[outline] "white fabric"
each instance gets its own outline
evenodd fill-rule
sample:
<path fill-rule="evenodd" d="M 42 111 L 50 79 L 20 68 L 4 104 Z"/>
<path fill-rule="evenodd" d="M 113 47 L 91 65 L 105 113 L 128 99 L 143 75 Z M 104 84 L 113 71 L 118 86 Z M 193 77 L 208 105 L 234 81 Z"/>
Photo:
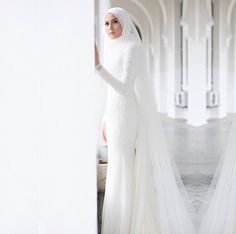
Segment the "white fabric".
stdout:
<path fill-rule="evenodd" d="M 101 77 L 108 85 L 108 94 L 106 110 L 106 127 L 108 150 L 108 165 L 103 212 L 102 234 L 192 234 L 196 232 L 189 216 L 174 175 L 175 166 L 168 151 L 165 134 L 157 110 L 153 86 L 147 72 L 145 60 L 145 54 L 140 40 L 132 22 L 129 17 L 127 12 L 120 8 L 113 8 L 108 11 L 114 14 L 121 22 L 124 29 L 121 38 L 111 40 L 105 39 L 105 55 L 104 59 L 105 63 L 98 72 Z M 178 179 L 179 184 L 183 183 Z"/>
<path fill-rule="evenodd" d="M 205 216 L 203 216 L 202 222 L 199 229 L 200 234 L 236 234 L 236 146 L 235 142 L 236 136 L 236 120 L 235 120 L 230 131 L 225 151 L 214 176 L 213 181 L 209 189 L 208 193 L 206 197 L 206 206 L 209 201 L 209 206 Z"/>

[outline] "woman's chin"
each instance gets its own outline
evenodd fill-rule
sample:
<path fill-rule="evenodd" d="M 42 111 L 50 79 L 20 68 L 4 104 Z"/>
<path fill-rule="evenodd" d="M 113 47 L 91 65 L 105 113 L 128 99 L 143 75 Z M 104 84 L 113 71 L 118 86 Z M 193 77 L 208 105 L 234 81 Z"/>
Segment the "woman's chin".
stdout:
<path fill-rule="evenodd" d="M 109 38 L 112 39 L 116 39 L 120 36 L 115 35 L 111 35 L 113 34 L 109 35 Z"/>

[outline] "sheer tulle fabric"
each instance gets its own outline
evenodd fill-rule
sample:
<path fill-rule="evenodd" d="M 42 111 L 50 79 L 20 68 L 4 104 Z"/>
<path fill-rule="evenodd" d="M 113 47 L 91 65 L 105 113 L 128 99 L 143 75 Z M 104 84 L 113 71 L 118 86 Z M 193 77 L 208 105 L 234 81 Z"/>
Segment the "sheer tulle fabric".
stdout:
<path fill-rule="evenodd" d="M 180 234 L 195 233 L 195 229 L 186 208 L 192 209 L 186 192 L 178 171 L 177 171 L 175 163 L 169 151 L 164 130 L 157 109 L 153 87 L 145 74 L 145 66 L 143 69 L 144 72 L 141 77 L 145 77 L 145 79 L 140 79 L 136 86 L 138 96 L 140 112 L 139 144 L 138 144 L 136 160 L 139 170 L 136 176 L 137 181 L 142 181 L 142 186 L 139 185 L 139 189 L 146 188 L 142 191 L 135 193 L 138 197 L 136 205 L 138 207 L 148 201 L 150 201 L 152 207 L 150 210 L 146 209 L 147 213 L 153 210 L 154 216 L 159 223 L 161 233 L 169 234 L 182 233 Z M 141 212 L 136 212 L 142 216 L 135 226 L 137 227 L 142 224 L 142 220 L 146 220 L 144 214 Z M 153 196 L 149 200 L 147 193 L 151 193 Z"/>
<path fill-rule="evenodd" d="M 228 137 L 228 140 L 223 156 L 220 161 L 212 182 L 205 200 L 205 207 L 203 207 L 202 212 L 206 212 L 203 217 L 202 222 L 199 229 L 200 234 L 236 234 L 236 146 L 235 142 L 236 136 L 236 123 L 235 119 L 233 124 Z"/>

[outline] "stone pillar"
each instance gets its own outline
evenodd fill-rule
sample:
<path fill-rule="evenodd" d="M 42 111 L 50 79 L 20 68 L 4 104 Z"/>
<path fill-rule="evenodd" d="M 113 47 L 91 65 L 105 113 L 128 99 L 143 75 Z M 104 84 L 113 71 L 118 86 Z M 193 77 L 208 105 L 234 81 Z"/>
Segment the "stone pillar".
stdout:
<path fill-rule="evenodd" d="M 182 89 L 185 91 L 187 91 L 188 84 L 187 69 L 188 63 L 187 59 L 188 47 L 187 48 L 188 43 L 187 40 L 183 35 L 182 39 L 183 37 L 182 44 L 183 42 L 182 55 Z"/>
<path fill-rule="evenodd" d="M 165 45 L 165 70 L 167 86 L 167 115 L 172 118 L 175 118 L 175 101 L 176 79 L 176 75 L 175 49 L 176 44 L 175 35 L 175 6 L 176 2 L 174 0 L 170 0 L 165 2 L 165 6 L 167 11 L 167 16 L 168 20 L 163 31 L 164 36 L 166 40 Z"/>
<path fill-rule="evenodd" d="M 207 49 L 207 40 L 211 40 L 211 29 L 213 22 L 211 12 L 211 6 L 207 4 L 207 1 L 203 0 L 183 0 L 183 13 L 181 21 L 181 25 L 183 28 L 183 62 L 183 83 L 187 90 L 188 94 L 188 104 L 187 119 L 188 123 L 195 126 L 199 126 L 206 123 L 206 94 L 207 88 L 206 86 L 208 73 L 207 68 L 207 61 L 206 53 L 211 57 L 211 53 Z M 208 58 L 208 62 L 210 62 L 212 58 Z"/>
<path fill-rule="evenodd" d="M 169 117 L 174 118 L 175 116 L 175 89 L 176 85 L 175 74 L 175 64 L 174 60 L 175 58 L 175 54 L 173 50 L 169 48 L 166 48 L 166 68 L 167 86 L 167 112 Z"/>
<path fill-rule="evenodd" d="M 223 0 L 219 1 L 219 54 L 219 77 L 218 86 L 220 98 L 220 103 L 218 113 L 218 118 L 222 118 L 226 116 L 228 111 L 227 108 L 228 102 L 227 98 L 228 90 L 228 60 L 229 55 L 228 51 L 230 43 L 231 34 L 229 28 L 228 22 L 227 21 L 228 11 L 230 4 L 231 0 L 226 0 L 222 1 Z"/>
<path fill-rule="evenodd" d="M 188 83 L 188 112 L 187 117 L 188 115 L 188 123 L 195 126 L 199 126 L 206 123 L 206 39 L 202 42 L 188 42 L 188 78 L 189 76 Z"/>
<path fill-rule="evenodd" d="M 212 58 L 213 60 L 212 55 L 212 36 L 210 35 L 208 39 L 206 41 L 206 52 L 207 56 L 206 61 L 207 61 L 206 68 L 207 69 L 206 72 L 207 72 L 206 79 L 207 79 L 206 86 L 206 90 L 208 91 L 212 90 L 213 86 L 212 85 Z"/>
<path fill-rule="evenodd" d="M 222 48 L 221 48 L 220 52 L 219 67 L 219 88 L 220 98 L 219 115 L 218 113 L 219 118 L 222 118 L 226 116 L 227 110 L 227 75 L 228 53 L 228 48 L 226 47 Z"/>

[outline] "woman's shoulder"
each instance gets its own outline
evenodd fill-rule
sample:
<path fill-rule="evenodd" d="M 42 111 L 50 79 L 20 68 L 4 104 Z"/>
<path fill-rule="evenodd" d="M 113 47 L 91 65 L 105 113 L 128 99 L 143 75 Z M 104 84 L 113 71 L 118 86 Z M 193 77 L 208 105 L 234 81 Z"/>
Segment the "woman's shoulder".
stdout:
<path fill-rule="evenodd" d="M 132 50 L 133 49 L 141 49 L 143 47 L 142 44 L 134 41 L 132 41 L 128 43 L 127 48 L 127 49 L 131 50 L 130 49 Z"/>
<path fill-rule="evenodd" d="M 125 52 L 129 54 L 133 54 L 138 55 L 136 54 L 142 53 L 143 49 L 143 48 L 142 44 L 135 42 L 129 42 L 126 48 Z"/>

